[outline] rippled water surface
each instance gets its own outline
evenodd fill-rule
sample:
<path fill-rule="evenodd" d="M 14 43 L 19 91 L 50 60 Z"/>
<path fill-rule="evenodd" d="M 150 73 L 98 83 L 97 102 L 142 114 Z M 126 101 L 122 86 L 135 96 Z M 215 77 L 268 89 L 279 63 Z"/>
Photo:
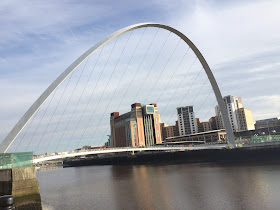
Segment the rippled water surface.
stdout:
<path fill-rule="evenodd" d="M 97 166 L 66 168 L 62 169 L 37 172 L 43 205 L 47 209 L 280 209 L 280 163 L 265 163 L 261 164 L 237 164 L 231 165 L 201 164 L 152 165 L 120 166 Z"/>

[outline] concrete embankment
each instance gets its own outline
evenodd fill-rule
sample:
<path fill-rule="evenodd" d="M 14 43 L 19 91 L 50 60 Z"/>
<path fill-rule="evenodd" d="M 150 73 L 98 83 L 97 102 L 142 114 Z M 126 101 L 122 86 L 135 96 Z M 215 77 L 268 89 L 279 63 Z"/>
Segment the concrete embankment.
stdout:
<path fill-rule="evenodd" d="M 37 181 L 35 167 L 27 167 L 23 168 L 17 168 L 0 170 L 0 195 L 15 195 L 15 205 L 16 209 L 38 209 L 38 210 L 42 209 L 41 202 L 38 180 Z"/>

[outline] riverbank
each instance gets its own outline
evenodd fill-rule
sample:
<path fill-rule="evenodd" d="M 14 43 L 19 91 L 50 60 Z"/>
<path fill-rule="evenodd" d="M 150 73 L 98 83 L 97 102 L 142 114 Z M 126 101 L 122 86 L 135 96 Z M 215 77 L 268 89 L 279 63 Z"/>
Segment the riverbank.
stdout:
<path fill-rule="evenodd" d="M 267 161 L 280 160 L 280 148 L 278 145 L 277 147 L 259 148 L 246 148 L 224 149 L 198 150 L 185 151 L 167 152 L 159 152 L 147 153 L 143 152 L 135 153 L 134 155 L 130 153 L 125 155 L 115 155 L 96 158 L 96 157 L 81 159 L 68 159 L 63 162 L 64 167 L 87 166 L 92 165 L 126 165 L 149 164 L 172 163 L 192 163 L 199 162 L 197 163 L 214 162 L 222 163 L 235 162 L 241 162 Z"/>

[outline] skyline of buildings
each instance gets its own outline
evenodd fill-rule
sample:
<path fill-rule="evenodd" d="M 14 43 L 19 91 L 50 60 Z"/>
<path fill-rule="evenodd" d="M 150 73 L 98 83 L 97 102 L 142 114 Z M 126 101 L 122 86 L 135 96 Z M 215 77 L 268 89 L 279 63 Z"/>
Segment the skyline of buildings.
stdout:
<path fill-rule="evenodd" d="M 131 111 L 120 115 L 119 112 L 115 112 L 111 113 L 110 123 L 111 127 L 111 141 L 110 145 L 113 147 L 121 147 L 130 146 L 134 147 L 139 146 L 151 146 L 157 144 L 161 144 L 165 142 L 176 142 L 177 140 L 181 142 L 191 140 L 197 142 L 213 142 L 215 138 L 218 141 L 224 141 L 226 137 L 219 105 L 215 106 L 215 110 L 216 116 L 210 117 L 208 121 L 200 122 L 200 119 L 195 117 L 195 110 L 193 105 L 176 107 L 177 119 L 174 125 L 168 125 L 161 121 L 159 111 L 157 105 L 155 104 L 142 105 L 141 103 L 135 103 L 131 105 Z M 223 98 L 231 125 L 234 132 L 241 132 L 254 130 L 255 126 L 270 125 L 280 125 L 280 118 L 273 118 L 265 120 L 258 120 L 254 126 L 252 111 L 244 107 L 242 101 L 241 97 L 239 97 L 228 95 Z"/>
<path fill-rule="evenodd" d="M 178 107 L 177 110 L 178 125 L 179 133 L 180 136 L 188 134 L 192 134 L 197 133 L 197 126 L 195 122 L 195 116 L 193 106 L 186 106 L 184 107 Z"/>

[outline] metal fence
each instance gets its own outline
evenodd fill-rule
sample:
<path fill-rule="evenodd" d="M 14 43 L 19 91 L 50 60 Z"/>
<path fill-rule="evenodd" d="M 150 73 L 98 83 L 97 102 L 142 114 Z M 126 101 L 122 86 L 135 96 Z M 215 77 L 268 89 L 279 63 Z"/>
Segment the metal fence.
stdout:
<path fill-rule="evenodd" d="M 7 169 L 25 167 L 31 167 L 33 162 L 33 152 L 24 152 L 20 153 L 4 153 L 0 154 L 0 170 L 3 169 Z"/>
<path fill-rule="evenodd" d="M 263 136 L 253 136 L 251 137 L 252 143 L 260 143 L 267 142 L 276 141 L 280 141 L 280 135 L 265 135 Z"/>
<path fill-rule="evenodd" d="M 274 142 L 280 141 L 280 135 L 276 134 L 278 135 L 265 135 L 253 136 L 237 137 L 236 136 L 235 142 L 238 144 L 255 144 L 259 143 Z"/>

